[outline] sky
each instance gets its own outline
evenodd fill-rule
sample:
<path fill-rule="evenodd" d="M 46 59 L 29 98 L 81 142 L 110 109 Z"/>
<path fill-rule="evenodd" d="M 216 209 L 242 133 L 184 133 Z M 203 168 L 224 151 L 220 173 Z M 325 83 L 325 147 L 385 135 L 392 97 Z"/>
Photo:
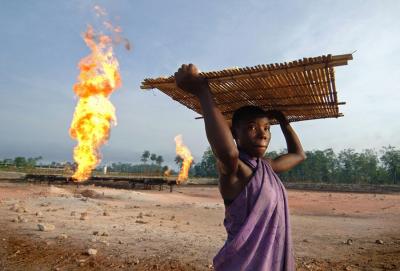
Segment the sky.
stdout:
<path fill-rule="evenodd" d="M 182 63 L 194 63 L 203 71 L 216 70 L 236 66 L 249 66 L 288 61 L 327 54 L 345 54 L 355 52 L 348 66 L 336 67 L 336 84 L 339 100 L 347 103 L 339 108 L 345 117 L 334 119 L 311 120 L 292 124 L 301 139 L 304 148 L 308 150 L 332 148 L 337 151 L 351 147 L 358 151 L 369 148 L 379 149 L 383 146 L 400 146 L 398 119 L 400 115 L 400 53 L 400 1 L 315 0 L 281 1 L 252 0 L 248 1 L 171 1 L 135 0 L 89 1 L 17 0 L 2 2 L 0 12 L 0 122 L 0 159 L 22 156 L 29 157 L 42 156 L 44 161 L 72 161 L 72 150 L 77 143 L 70 138 L 68 132 L 77 100 L 72 89 L 78 75 L 77 63 L 90 52 L 81 38 L 88 24 L 96 26 L 99 22 L 93 10 L 95 4 L 104 7 L 115 24 L 122 26 L 123 34 L 133 44 L 131 52 L 116 47 L 123 84 L 110 98 L 116 108 L 118 125 L 112 129 L 109 142 L 101 148 L 103 163 L 120 162 L 138 162 L 143 151 L 148 150 L 163 156 L 167 164 L 173 164 L 175 153 L 174 135 L 181 134 L 186 145 L 191 149 L 196 161 L 200 161 L 203 153 L 208 145 L 202 120 L 195 120 L 196 114 L 157 90 L 144 91 L 139 88 L 143 78 L 172 75 Z M 270 150 L 280 150 L 286 146 L 279 127 L 273 126 Z"/>

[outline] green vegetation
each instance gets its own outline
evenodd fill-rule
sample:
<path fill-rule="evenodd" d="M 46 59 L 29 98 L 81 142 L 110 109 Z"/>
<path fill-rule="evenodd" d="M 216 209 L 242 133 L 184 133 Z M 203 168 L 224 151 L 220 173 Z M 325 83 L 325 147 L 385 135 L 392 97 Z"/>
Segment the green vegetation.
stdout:
<path fill-rule="evenodd" d="M 400 150 L 392 146 L 382 148 L 379 152 L 371 149 L 367 149 L 361 152 L 357 152 L 353 149 L 346 149 L 336 153 L 331 149 L 307 151 L 306 153 L 307 157 L 306 161 L 290 171 L 279 175 L 283 181 L 298 182 L 348 183 L 363 184 L 400 184 Z M 218 176 L 215 164 L 215 157 L 209 147 L 204 153 L 201 162 L 194 166 L 194 176 L 205 177 L 214 177 Z M 266 158 L 274 158 L 282 154 L 286 153 L 286 149 L 279 152 L 273 151 L 266 154 Z"/>
<path fill-rule="evenodd" d="M 161 166 L 164 161 L 163 156 L 154 153 L 150 153 L 150 151 L 145 150 L 141 156 L 140 160 L 143 164 L 120 163 L 112 163 L 110 167 L 108 167 L 108 171 L 111 172 L 134 173 L 157 175 L 162 175 L 168 170 L 168 166 Z M 151 163 L 149 164 L 147 163 L 150 158 Z"/>
<path fill-rule="evenodd" d="M 32 168 L 36 166 L 38 161 L 43 159 L 42 158 L 40 155 L 39 157 L 27 158 L 19 156 L 12 159 L 8 159 L 0 160 L 0 166 L 13 166 L 21 168 L 21 167 L 28 168 Z"/>
<path fill-rule="evenodd" d="M 307 158 L 305 162 L 288 172 L 280 174 L 281 180 L 291 182 L 311 182 L 334 183 L 367 184 L 400 184 L 400 150 L 392 146 L 387 146 L 378 151 L 371 149 L 367 149 L 357 153 L 354 149 L 346 149 L 336 153 L 331 149 L 306 151 Z M 113 163 L 107 168 L 108 173 L 127 174 L 162 175 L 168 170 L 168 166 L 163 166 L 164 158 L 161 156 L 146 150 L 140 158 L 141 164 L 123 163 Z M 216 160 L 209 146 L 204 153 L 199 163 L 193 163 L 189 173 L 189 177 L 202 177 L 215 178 L 219 176 L 216 167 Z M 34 158 L 16 157 L 13 159 L 8 159 L 0 160 L 0 169 L 30 172 L 33 170 L 38 170 L 38 162 L 43 158 L 39 156 Z M 55 162 L 45 165 L 40 165 L 40 169 L 47 168 L 62 170 L 67 169 L 71 171 L 75 165 L 67 162 L 63 164 Z M 274 151 L 267 153 L 266 158 L 274 158 L 282 154 L 286 153 L 286 149 L 278 152 Z M 176 155 L 175 162 L 180 168 L 183 159 Z M 97 172 L 103 172 L 103 167 L 98 167 Z M 170 171 L 171 176 L 177 173 Z"/>
<path fill-rule="evenodd" d="M 205 152 L 204 153 L 201 162 L 194 165 L 192 172 L 194 176 L 199 177 L 214 177 L 214 178 L 218 177 L 218 174 L 216 166 L 216 159 L 210 147 L 209 146 Z"/>

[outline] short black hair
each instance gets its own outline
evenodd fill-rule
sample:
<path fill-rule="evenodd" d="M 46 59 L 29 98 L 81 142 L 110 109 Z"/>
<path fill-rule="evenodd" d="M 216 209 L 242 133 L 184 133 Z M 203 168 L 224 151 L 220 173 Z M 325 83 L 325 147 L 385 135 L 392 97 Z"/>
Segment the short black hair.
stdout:
<path fill-rule="evenodd" d="M 233 113 L 232 120 L 232 130 L 234 130 L 238 126 L 241 121 L 246 120 L 258 118 L 267 117 L 267 119 L 269 115 L 268 112 L 257 106 L 253 106 L 252 105 L 248 106 L 244 106 L 238 109 Z"/>

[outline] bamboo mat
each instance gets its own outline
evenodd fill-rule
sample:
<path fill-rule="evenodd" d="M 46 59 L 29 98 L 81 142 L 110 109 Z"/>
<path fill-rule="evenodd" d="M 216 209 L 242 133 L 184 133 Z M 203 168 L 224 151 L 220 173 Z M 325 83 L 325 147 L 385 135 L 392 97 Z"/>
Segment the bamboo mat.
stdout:
<path fill-rule="evenodd" d="M 220 71 L 201 72 L 201 75 L 207 78 L 216 104 L 228 121 L 231 119 L 234 111 L 239 108 L 246 105 L 255 105 L 267 110 L 281 110 L 290 122 L 326 118 L 335 118 L 343 116 L 339 111 L 339 105 L 346 104 L 338 101 L 335 80 L 334 67 L 346 65 L 352 58 L 351 54 L 344 55 L 331 55 L 306 58 L 290 62 L 261 65 L 250 67 L 225 69 Z M 183 91 L 176 86 L 174 76 L 169 77 L 151 78 L 144 79 L 141 86 L 142 89 L 151 89 L 156 88 L 175 100 L 192 110 L 202 115 L 201 107 L 196 97 Z M 272 120 L 273 124 L 277 122 Z"/>

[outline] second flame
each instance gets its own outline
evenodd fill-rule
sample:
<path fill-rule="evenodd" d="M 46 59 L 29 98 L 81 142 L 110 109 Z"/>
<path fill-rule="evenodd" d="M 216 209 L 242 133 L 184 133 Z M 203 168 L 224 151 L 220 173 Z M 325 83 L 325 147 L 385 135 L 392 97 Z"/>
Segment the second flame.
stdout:
<path fill-rule="evenodd" d="M 187 180 L 188 178 L 189 170 L 191 165 L 193 161 L 193 158 L 190 151 L 183 143 L 182 135 L 178 135 L 174 138 L 176 145 L 176 154 L 183 159 L 182 165 L 177 179 L 177 184 L 179 184 Z"/>

